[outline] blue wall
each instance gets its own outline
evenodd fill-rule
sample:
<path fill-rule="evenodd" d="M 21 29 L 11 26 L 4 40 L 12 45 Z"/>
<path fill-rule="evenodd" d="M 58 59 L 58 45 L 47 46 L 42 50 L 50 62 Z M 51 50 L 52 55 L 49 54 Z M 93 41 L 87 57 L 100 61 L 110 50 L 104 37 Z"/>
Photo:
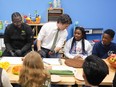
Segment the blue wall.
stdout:
<path fill-rule="evenodd" d="M 103 28 L 104 30 L 110 28 L 116 30 L 116 9 L 115 11 L 116 5 L 115 6 L 116 0 L 61 0 L 62 6 L 63 10 L 64 8 L 64 13 L 67 13 L 71 16 L 73 23 L 69 28 L 68 30 L 69 34 L 68 38 L 70 38 L 72 36 L 73 32 L 73 26 L 76 20 L 77 21 L 79 22 L 79 26 L 81 26 L 89 28 Z M 34 15 L 34 10 L 38 10 L 39 15 L 42 17 L 41 22 L 46 22 L 47 20 L 47 8 L 49 7 L 48 2 L 53 0 L 6 0 L 0 0 L 0 20 L 6 21 L 5 20 L 11 21 L 10 17 L 11 15 L 14 11 L 18 11 L 22 14 L 27 15 L 30 13 L 33 17 Z M 114 39 L 115 43 L 116 41 L 116 36 Z"/>

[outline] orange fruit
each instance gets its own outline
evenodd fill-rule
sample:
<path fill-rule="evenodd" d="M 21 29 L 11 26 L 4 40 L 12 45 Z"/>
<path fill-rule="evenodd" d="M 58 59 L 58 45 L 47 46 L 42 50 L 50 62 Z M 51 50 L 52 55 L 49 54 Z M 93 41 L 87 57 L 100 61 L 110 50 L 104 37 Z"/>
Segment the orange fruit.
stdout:
<path fill-rule="evenodd" d="M 12 69 L 12 73 L 16 75 L 19 75 L 21 69 L 21 65 L 15 65 Z"/>

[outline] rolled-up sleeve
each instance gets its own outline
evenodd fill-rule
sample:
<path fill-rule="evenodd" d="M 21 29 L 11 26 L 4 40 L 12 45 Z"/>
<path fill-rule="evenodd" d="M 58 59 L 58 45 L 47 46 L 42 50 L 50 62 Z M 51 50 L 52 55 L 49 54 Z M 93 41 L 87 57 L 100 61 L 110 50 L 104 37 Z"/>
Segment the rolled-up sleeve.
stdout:
<path fill-rule="evenodd" d="M 64 50 L 64 55 L 67 57 L 72 59 L 73 57 L 74 59 L 74 55 L 71 55 L 69 52 L 71 48 L 72 40 L 73 39 L 69 39 L 65 44 L 64 47 L 63 52 Z"/>
<path fill-rule="evenodd" d="M 46 25 L 43 25 L 38 35 L 37 40 L 43 40 L 44 36 L 45 38 L 46 32 Z"/>

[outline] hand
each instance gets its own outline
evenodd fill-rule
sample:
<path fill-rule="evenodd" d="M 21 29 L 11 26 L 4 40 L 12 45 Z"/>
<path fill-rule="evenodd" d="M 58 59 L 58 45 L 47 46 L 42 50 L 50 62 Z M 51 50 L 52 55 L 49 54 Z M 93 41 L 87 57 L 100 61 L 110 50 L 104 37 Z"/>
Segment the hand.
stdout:
<path fill-rule="evenodd" d="M 55 53 L 54 49 L 53 51 L 51 50 L 47 53 L 50 55 L 54 54 Z"/>
<path fill-rule="evenodd" d="M 50 65 L 44 65 L 44 68 L 48 70 L 52 70 L 52 66 Z"/>
<path fill-rule="evenodd" d="M 37 54 L 38 52 L 40 55 L 41 50 L 37 50 Z"/>
<path fill-rule="evenodd" d="M 17 56 L 21 56 L 22 55 L 22 51 L 20 50 L 16 50 L 15 52 Z"/>
<path fill-rule="evenodd" d="M 81 58 L 82 58 L 82 57 L 78 55 L 74 57 L 74 59 Z"/>
<path fill-rule="evenodd" d="M 12 56 L 16 56 L 16 55 L 13 51 L 9 51 L 11 55 Z"/>
<path fill-rule="evenodd" d="M 22 59 L 23 62 L 25 58 L 25 57 L 20 58 Z"/>

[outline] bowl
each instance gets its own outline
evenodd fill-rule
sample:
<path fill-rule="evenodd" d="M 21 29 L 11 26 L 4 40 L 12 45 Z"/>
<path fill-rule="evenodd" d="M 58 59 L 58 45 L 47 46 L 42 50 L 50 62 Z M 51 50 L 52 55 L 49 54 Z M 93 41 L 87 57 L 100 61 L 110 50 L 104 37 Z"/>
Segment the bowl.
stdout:
<path fill-rule="evenodd" d="M 61 81 L 61 77 L 58 75 L 51 75 L 51 82 L 57 82 Z"/>

